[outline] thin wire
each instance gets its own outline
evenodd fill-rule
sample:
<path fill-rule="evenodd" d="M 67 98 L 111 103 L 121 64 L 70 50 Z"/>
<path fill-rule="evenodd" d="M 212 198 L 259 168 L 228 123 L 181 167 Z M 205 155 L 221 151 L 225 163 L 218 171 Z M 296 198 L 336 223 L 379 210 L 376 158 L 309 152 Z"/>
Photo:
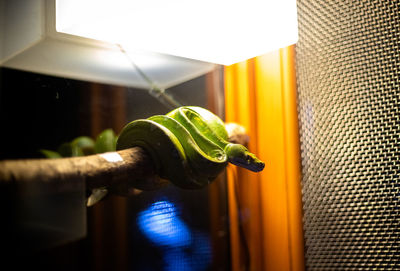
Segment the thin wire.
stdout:
<path fill-rule="evenodd" d="M 146 82 L 149 86 L 150 88 L 147 90 L 150 95 L 154 97 L 170 109 L 173 109 L 182 106 L 177 100 L 167 93 L 166 93 L 165 89 L 160 87 L 144 73 L 144 72 L 131 58 L 123 48 L 120 44 L 116 44 L 120 50 L 126 57 L 129 61 L 133 67 Z"/>

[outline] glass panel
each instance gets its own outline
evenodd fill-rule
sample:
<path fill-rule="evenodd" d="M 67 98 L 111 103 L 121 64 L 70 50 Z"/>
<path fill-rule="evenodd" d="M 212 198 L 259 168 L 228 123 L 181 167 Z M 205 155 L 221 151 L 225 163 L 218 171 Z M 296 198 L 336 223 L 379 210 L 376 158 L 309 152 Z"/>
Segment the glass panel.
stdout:
<path fill-rule="evenodd" d="M 5 231 L 28 218 L 33 209 L 44 224 L 41 230 L 47 233 L 46 227 L 52 225 L 54 219 L 63 228 L 70 231 L 76 226 L 75 238 L 57 238 L 61 242 L 48 242 L 41 237 L 46 236 L 53 241 L 55 236 L 37 234 L 39 240 L 22 239 L 16 243 L 15 238 L 6 238 L 11 240 L 1 246 L 10 252 L 10 258 L 25 256 L 28 261 L 14 263 L 27 264 L 31 267 L 85 270 L 229 270 L 229 242 L 224 173 L 216 181 L 207 187 L 197 190 L 184 190 L 171 184 L 161 189 L 143 192 L 138 190 L 130 197 L 111 194 L 95 205 L 86 209 L 84 202 L 86 198 L 84 187 L 73 187 L 75 192 L 64 198 L 62 193 L 69 190 L 64 186 L 53 187 L 51 197 L 42 197 L 45 189 L 37 187 L 40 193 L 31 192 L 36 197 L 26 204 L 27 194 L 1 188 L 3 212 L 5 216 L 1 232 L 20 237 L 21 230 Z M 167 113 L 171 109 L 146 90 L 50 76 L 5 68 L 0 68 L 0 118 L 2 125 L 0 136 L 0 160 L 44 158 L 41 149 L 57 151 L 62 143 L 69 142 L 80 136 L 87 136 L 95 139 L 104 129 L 112 129 L 117 135 L 129 121 Z M 223 118 L 223 92 L 220 66 L 213 71 L 181 84 L 167 89 L 166 93 L 182 105 L 197 105 L 211 109 Z M 8 250 L 17 245 L 26 249 Z M 81 180 L 71 180 L 72 184 Z M 78 194 L 80 201 L 74 199 Z"/>

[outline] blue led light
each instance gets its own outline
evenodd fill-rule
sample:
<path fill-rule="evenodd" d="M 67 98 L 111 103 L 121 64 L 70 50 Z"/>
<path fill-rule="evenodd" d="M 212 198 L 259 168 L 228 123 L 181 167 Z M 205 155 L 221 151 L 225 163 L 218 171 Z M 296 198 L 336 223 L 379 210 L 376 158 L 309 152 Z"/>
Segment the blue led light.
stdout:
<path fill-rule="evenodd" d="M 211 262 L 211 247 L 207 234 L 201 232 L 196 230 L 191 230 L 184 221 L 182 221 L 174 204 L 168 201 L 159 201 L 154 203 L 145 210 L 139 213 L 137 219 L 137 223 L 140 230 L 153 244 L 161 248 L 163 252 L 164 267 L 163 270 L 168 271 L 178 271 L 182 270 L 189 271 L 197 271 L 206 270 Z"/>
<path fill-rule="evenodd" d="M 175 205 L 168 201 L 159 201 L 154 203 L 147 209 L 138 214 L 137 221 L 139 228 L 147 238 L 149 238 L 155 245 L 174 246 L 188 246 L 191 242 L 191 235 L 189 229 L 177 215 L 177 213 Z"/>

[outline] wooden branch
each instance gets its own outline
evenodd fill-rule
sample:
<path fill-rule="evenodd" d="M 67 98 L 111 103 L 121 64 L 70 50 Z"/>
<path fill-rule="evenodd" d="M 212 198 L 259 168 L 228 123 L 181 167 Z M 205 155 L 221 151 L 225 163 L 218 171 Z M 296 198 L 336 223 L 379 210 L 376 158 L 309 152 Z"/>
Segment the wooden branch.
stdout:
<path fill-rule="evenodd" d="M 152 190 L 160 188 L 168 182 L 159 178 L 156 174 L 156 170 L 150 157 L 145 150 L 139 147 L 133 148 L 119 151 L 80 157 L 53 159 L 6 160 L 0 162 L 0 185 L 31 182 L 58 182 L 75 180 L 78 181 L 84 180 L 87 189 L 92 189 L 106 187 L 119 194 L 129 194 L 133 188 L 143 190 Z M 248 138 L 245 134 L 245 130 L 236 124 L 236 129 L 231 129 L 233 124 L 230 124 L 230 141 L 246 145 Z"/>
<path fill-rule="evenodd" d="M 0 162 L 0 180 L 1 184 L 14 183 L 36 182 L 61 182 L 65 180 L 85 180 L 87 190 L 102 187 L 112 187 L 116 192 L 125 193 L 131 188 L 135 188 L 143 190 L 149 190 L 156 189 L 162 186 L 166 182 L 156 176 L 152 160 L 145 150 L 139 147 L 137 147 L 116 152 L 112 152 L 81 157 L 76 157 L 56 159 L 9 160 Z"/>

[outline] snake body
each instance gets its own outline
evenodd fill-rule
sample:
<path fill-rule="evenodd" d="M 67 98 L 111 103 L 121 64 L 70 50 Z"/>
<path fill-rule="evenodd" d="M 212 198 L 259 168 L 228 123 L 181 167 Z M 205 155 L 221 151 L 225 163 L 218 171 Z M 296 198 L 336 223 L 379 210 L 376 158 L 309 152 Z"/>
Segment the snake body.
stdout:
<path fill-rule="evenodd" d="M 170 181 L 179 187 L 191 189 L 203 187 L 213 181 L 225 168 L 228 162 L 256 172 L 263 170 L 265 164 L 242 145 L 228 142 L 228 135 L 224 123 L 220 118 L 204 108 L 193 106 L 184 106 L 176 109 L 164 115 L 158 115 L 145 119 L 141 119 L 130 122 L 124 127 L 117 140 L 117 150 L 139 146 L 145 149 L 151 156 L 154 161 L 159 176 Z"/>

